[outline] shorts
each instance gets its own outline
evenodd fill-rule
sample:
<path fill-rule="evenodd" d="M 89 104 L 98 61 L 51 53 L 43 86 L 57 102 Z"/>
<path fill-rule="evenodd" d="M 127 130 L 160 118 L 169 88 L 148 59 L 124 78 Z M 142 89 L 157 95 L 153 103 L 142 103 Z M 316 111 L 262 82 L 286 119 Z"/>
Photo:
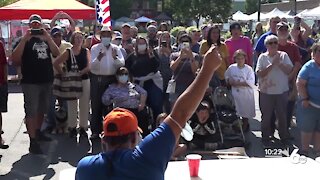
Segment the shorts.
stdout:
<path fill-rule="evenodd" d="M 39 114 L 45 114 L 48 112 L 49 106 L 49 102 L 51 94 L 52 89 L 52 85 L 51 83 L 48 83 L 44 84 L 21 84 L 22 89 L 24 96 L 24 101 L 25 117 L 28 118 L 32 118 L 38 115 Z"/>
<path fill-rule="evenodd" d="M 5 84 L 0 85 L 0 112 L 7 112 L 7 108 L 8 96 L 8 85 L 7 83 Z"/>
<path fill-rule="evenodd" d="M 320 132 L 320 109 L 318 108 L 316 108 L 310 105 L 308 108 L 303 108 L 302 105 L 301 101 L 298 101 L 297 104 L 297 124 L 301 131 L 306 132 L 313 132 L 315 131 Z"/>

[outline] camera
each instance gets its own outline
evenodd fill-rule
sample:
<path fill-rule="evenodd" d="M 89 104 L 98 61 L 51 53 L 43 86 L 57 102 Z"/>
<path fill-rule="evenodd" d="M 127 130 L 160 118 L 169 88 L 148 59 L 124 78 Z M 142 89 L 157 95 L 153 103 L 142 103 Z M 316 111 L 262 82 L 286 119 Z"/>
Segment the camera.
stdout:
<path fill-rule="evenodd" d="M 166 41 L 162 41 L 161 44 L 162 47 L 167 47 L 167 42 Z"/>
<path fill-rule="evenodd" d="M 43 30 L 41 29 L 31 29 L 31 35 L 43 35 Z"/>

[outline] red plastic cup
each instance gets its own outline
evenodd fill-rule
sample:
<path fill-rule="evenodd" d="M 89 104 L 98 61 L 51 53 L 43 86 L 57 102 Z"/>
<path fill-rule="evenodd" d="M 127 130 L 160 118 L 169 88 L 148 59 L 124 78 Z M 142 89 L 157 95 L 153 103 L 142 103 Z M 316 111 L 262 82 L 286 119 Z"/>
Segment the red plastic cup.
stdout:
<path fill-rule="evenodd" d="M 186 156 L 188 162 L 190 175 L 192 177 L 198 177 L 199 168 L 200 162 L 202 156 L 198 154 L 190 154 Z"/>

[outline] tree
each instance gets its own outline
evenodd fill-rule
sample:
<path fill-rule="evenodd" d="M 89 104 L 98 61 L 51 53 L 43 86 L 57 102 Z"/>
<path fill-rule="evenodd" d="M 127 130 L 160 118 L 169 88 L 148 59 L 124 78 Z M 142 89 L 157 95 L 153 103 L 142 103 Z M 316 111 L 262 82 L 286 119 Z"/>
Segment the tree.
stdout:
<path fill-rule="evenodd" d="M 117 19 L 124 16 L 129 17 L 130 17 L 131 12 L 130 8 L 132 7 L 132 0 L 112 0 L 114 1 L 110 1 L 110 7 L 111 15 L 112 19 Z"/>
<path fill-rule="evenodd" d="M 171 13 L 174 19 L 182 21 L 185 21 L 190 19 L 197 20 L 197 23 L 201 16 L 202 17 L 209 18 L 213 20 L 211 21 L 218 22 L 226 21 L 230 14 L 232 0 L 225 0 L 224 1 L 218 0 L 190 0 L 186 1 L 176 0 L 165 0 L 164 6 L 165 10 L 166 11 Z"/>
<path fill-rule="evenodd" d="M 13 3 L 19 1 L 17 0 L 1 0 L 0 3 L 0 7 L 2 7 Z"/>
<path fill-rule="evenodd" d="M 247 14 L 251 14 L 257 11 L 258 11 L 258 5 L 259 5 L 257 0 L 246 0 L 245 3 L 245 9 Z"/>

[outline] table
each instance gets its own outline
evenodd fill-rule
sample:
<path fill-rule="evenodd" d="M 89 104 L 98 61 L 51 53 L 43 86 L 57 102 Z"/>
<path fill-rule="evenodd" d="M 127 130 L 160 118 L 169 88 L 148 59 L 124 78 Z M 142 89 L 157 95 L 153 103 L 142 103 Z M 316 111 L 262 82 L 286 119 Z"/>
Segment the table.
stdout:
<path fill-rule="evenodd" d="M 200 162 L 199 177 L 195 178 L 190 178 L 189 173 L 188 165 L 187 161 L 183 161 L 169 162 L 167 169 L 165 173 L 165 180 L 222 180 L 226 179 L 231 180 L 241 180 L 239 179 L 252 180 L 257 179 L 262 180 L 266 179 L 268 180 L 285 179 L 296 180 L 309 179 L 320 179 L 320 163 L 309 158 L 307 160 L 304 164 L 300 163 L 294 164 L 290 157 L 284 157 L 280 158 L 259 158 L 237 159 L 209 160 L 203 160 Z"/>

